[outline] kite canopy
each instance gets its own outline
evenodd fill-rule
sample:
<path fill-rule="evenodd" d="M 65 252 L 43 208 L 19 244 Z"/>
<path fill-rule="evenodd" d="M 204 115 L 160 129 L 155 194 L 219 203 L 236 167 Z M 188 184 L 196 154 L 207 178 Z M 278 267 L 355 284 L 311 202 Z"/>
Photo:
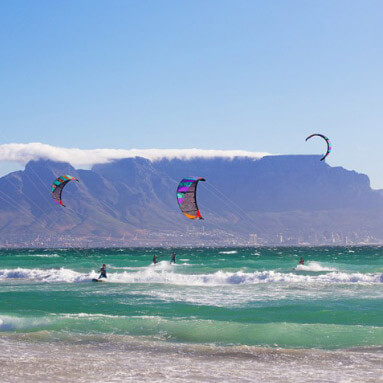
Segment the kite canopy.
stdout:
<path fill-rule="evenodd" d="M 200 177 L 189 177 L 182 179 L 177 188 L 177 198 L 179 206 L 182 212 L 187 218 L 192 219 L 203 219 L 198 208 L 196 197 L 196 192 L 197 186 L 199 181 L 205 181 L 205 179 Z"/>
<path fill-rule="evenodd" d="M 326 141 L 327 145 L 327 150 L 326 152 L 320 160 L 321 161 L 322 161 L 328 156 L 331 151 L 331 143 L 328 137 L 325 136 L 321 134 L 315 133 L 317 134 L 312 134 L 306 138 L 306 141 L 315 136 L 318 136 L 322 138 Z"/>
<path fill-rule="evenodd" d="M 59 177 L 53 182 L 51 189 L 51 193 L 54 200 L 59 204 L 64 207 L 65 207 L 61 199 L 62 192 L 67 183 L 74 180 L 78 182 L 79 182 L 77 179 L 69 175 L 63 175 Z"/>

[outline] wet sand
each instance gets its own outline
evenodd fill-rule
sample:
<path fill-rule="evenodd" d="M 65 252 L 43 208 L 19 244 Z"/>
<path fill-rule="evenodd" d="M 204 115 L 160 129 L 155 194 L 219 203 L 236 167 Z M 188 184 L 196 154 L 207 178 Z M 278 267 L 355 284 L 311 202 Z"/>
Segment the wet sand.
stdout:
<path fill-rule="evenodd" d="M 1 376 L 0 381 L 5 383 L 26 382 L 90 382 L 94 381 L 115 382 L 337 382 L 383 382 L 382 370 L 383 362 L 383 349 L 367 349 L 328 351 L 318 350 L 272 349 L 241 346 L 235 347 L 219 347 L 211 345 L 195 345 L 173 344 L 134 339 L 126 336 L 110 336 L 102 340 L 90 337 L 66 339 L 59 338 L 52 340 L 51 335 L 42 333 L 32 335 L 2 335 L 0 342 L 1 347 L 0 366 Z"/>

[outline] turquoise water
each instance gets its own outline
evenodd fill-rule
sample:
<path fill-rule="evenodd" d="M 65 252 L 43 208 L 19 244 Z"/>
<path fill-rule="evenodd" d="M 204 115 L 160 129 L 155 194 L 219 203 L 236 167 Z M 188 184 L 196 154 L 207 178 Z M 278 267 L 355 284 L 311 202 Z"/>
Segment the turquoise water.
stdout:
<path fill-rule="evenodd" d="M 383 247 L 323 247 L 318 248 L 286 248 L 174 249 L 177 255 L 177 265 L 170 265 L 171 249 L 35 249 L 0 250 L 0 331 L 3 335 L 44 334 L 44 339 L 68 338 L 81 340 L 85 336 L 102 339 L 119 335 L 171 344 L 206 344 L 226 347 L 239 346 L 254 346 L 275 348 L 322 349 L 332 350 L 360 347 L 383 347 Z M 102 263 L 107 263 L 108 279 L 103 283 L 91 283 Z M 160 257 L 160 264 L 151 264 L 154 253 Z M 300 256 L 305 259 L 305 266 L 297 267 Z"/>

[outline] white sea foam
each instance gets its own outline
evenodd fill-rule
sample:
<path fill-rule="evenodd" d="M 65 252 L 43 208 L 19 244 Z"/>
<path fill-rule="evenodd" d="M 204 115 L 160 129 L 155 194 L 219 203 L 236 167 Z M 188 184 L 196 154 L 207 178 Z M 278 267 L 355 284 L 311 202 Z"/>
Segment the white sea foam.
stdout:
<path fill-rule="evenodd" d="M 55 258 L 59 257 L 59 255 L 55 253 L 53 254 L 31 254 L 30 257 L 34 257 L 49 258 Z"/>
<path fill-rule="evenodd" d="M 327 274 L 317 276 L 297 275 L 293 273 L 284 273 L 269 271 L 246 273 L 241 271 L 235 272 L 228 272 L 220 271 L 210 274 L 182 274 L 171 272 L 148 269 L 134 273 L 127 273 L 109 274 L 109 282 L 126 283 L 155 283 L 194 286 L 208 285 L 212 286 L 223 285 L 233 285 L 282 282 L 287 283 L 314 283 L 318 282 L 323 283 L 383 283 L 383 276 L 380 274 L 372 274 L 331 272 Z"/>
<path fill-rule="evenodd" d="M 133 267 L 126 267 L 120 266 L 122 267 L 114 266 L 108 266 L 108 269 L 115 270 L 128 270 L 132 271 L 142 269 L 142 267 L 137 267 L 139 266 Z"/>
<path fill-rule="evenodd" d="M 188 266 L 192 265 L 186 262 L 180 263 L 170 264 L 170 261 L 162 261 L 155 264 L 157 265 L 151 264 L 146 267 L 137 267 L 139 266 L 133 267 L 128 267 L 120 266 L 122 267 L 116 266 L 109 266 L 108 269 L 113 270 L 119 270 L 136 271 L 146 269 L 147 267 L 151 268 L 155 267 L 157 271 L 158 270 L 172 270 L 172 268 L 182 266 Z"/>
<path fill-rule="evenodd" d="M 25 279 L 41 281 L 46 282 L 67 282 L 72 283 L 89 281 L 93 278 L 95 278 L 99 275 L 93 271 L 88 274 L 82 274 L 78 272 L 68 269 L 64 268 L 56 269 L 33 269 L 17 268 L 15 269 L 5 269 L 0 271 L 0 280 L 9 279 Z"/>
<path fill-rule="evenodd" d="M 202 285 L 233 285 L 282 282 L 289 283 L 314 283 L 318 282 L 323 283 L 383 283 L 383 275 L 379 274 L 346 273 L 333 271 L 329 273 L 315 276 L 309 275 L 298 275 L 294 273 L 284 273 L 272 271 L 266 271 L 247 273 L 242 271 L 232 272 L 219 271 L 209 274 L 181 274 L 164 270 L 156 270 L 152 267 L 135 273 L 123 273 L 110 275 L 110 282 L 131 283 L 158 283 L 195 286 Z"/>
<path fill-rule="evenodd" d="M 83 313 L 77 313 L 73 314 L 71 313 L 55 314 L 53 313 L 49 315 L 53 317 L 66 318 L 76 318 L 74 319 L 81 318 L 88 318 L 92 319 L 103 318 L 109 318 L 114 319 L 127 318 L 126 316 L 114 315 L 103 314 L 95 313 L 97 314 Z"/>
<path fill-rule="evenodd" d="M 300 275 L 293 272 L 288 273 L 284 273 L 273 271 L 258 271 L 247 273 L 242 271 L 232 272 L 219 271 L 209 274 L 183 274 L 174 272 L 174 265 L 171 265 L 167 262 L 163 261 L 156 265 L 152 265 L 136 272 L 109 273 L 106 282 L 117 283 L 138 283 L 142 284 L 147 283 L 152 283 L 169 284 L 191 286 L 200 286 L 205 285 L 209 286 L 254 284 L 265 283 L 365 283 L 369 284 L 378 283 L 383 283 L 383 274 L 377 273 L 348 273 L 335 271 L 319 275 Z M 94 270 L 90 273 L 84 274 L 68 269 L 63 268 L 57 269 L 26 269 L 18 268 L 11 270 L 7 269 L 0 271 L 0 280 L 9 279 L 26 279 L 47 282 L 57 282 L 76 283 L 87 282 L 99 275 Z"/>
<path fill-rule="evenodd" d="M 48 258 L 55 258 L 60 257 L 59 255 L 55 253 L 53 254 L 34 254 L 30 253 L 32 254 L 17 254 L 13 256 L 16 257 L 31 257 Z"/>
<path fill-rule="evenodd" d="M 239 252 L 234 250 L 232 251 L 221 251 L 218 253 L 223 254 L 236 254 Z"/>
<path fill-rule="evenodd" d="M 317 262 L 311 261 L 304 265 L 299 265 L 295 268 L 296 270 L 305 271 L 321 272 L 326 271 L 337 271 L 337 269 L 333 267 L 322 266 L 319 262 Z"/>

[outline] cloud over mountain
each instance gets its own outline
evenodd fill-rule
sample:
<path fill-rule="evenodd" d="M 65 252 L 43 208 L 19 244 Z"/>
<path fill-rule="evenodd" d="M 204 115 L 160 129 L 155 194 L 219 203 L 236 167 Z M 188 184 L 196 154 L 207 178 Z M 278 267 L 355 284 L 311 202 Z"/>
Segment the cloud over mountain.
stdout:
<path fill-rule="evenodd" d="M 34 160 L 47 159 L 62 162 L 67 162 L 76 167 L 89 167 L 95 164 L 101 164 L 110 162 L 119 159 L 140 157 L 145 158 L 151 161 L 156 161 L 164 159 L 181 159 L 188 160 L 196 158 L 225 158 L 232 159 L 236 157 L 244 157 L 258 159 L 271 154 L 263 152 L 252 152 L 240 150 L 214 150 L 192 149 L 90 149 L 68 148 L 58 147 L 41 143 L 13 143 L 0 145 L 0 161 L 10 161 L 25 164 L 29 161 Z"/>

